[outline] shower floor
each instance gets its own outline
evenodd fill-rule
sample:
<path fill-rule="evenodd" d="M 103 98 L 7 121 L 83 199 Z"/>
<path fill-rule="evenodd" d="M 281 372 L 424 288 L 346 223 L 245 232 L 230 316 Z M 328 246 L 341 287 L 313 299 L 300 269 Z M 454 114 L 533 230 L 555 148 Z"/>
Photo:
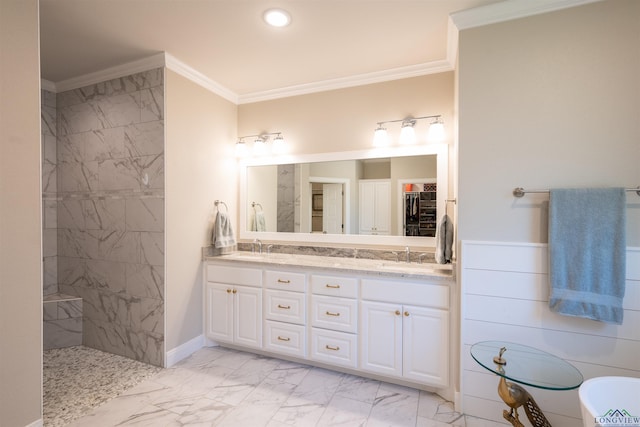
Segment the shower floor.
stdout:
<path fill-rule="evenodd" d="M 88 413 L 95 407 L 120 394 L 155 374 L 160 372 L 161 368 L 116 355 L 83 346 L 76 346 L 64 348 L 47 350 L 43 352 L 43 421 L 45 427 L 63 426 Z"/>

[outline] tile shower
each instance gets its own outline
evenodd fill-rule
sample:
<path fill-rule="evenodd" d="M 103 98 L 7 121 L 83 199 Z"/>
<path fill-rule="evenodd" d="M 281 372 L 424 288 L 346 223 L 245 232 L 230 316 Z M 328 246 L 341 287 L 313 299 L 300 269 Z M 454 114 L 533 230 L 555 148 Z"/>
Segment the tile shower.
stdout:
<path fill-rule="evenodd" d="M 44 272 L 43 288 L 45 349 L 80 344 L 159 366 L 163 366 L 164 344 L 164 98 L 163 68 L 152 70 L 56 94 L 44 91 L 42 96 Z"/>

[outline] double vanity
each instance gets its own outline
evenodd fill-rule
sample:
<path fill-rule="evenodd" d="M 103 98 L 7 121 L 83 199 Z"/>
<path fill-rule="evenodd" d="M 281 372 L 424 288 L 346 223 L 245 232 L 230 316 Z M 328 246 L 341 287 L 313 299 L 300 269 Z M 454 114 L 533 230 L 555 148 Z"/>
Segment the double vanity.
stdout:
<path fill-rule="evenodd" d="M 450 353 L 450 332 L 453 279 L 451 266 L 412 262 L 277 253 L 263 254 L 241 251 L 221 256 L 209 256 L 204 252 L 205 335 L 211 345 L 216 344 L 351 373 L 428 390 L 436 390 L 446 397 L 451 395 Z"/>

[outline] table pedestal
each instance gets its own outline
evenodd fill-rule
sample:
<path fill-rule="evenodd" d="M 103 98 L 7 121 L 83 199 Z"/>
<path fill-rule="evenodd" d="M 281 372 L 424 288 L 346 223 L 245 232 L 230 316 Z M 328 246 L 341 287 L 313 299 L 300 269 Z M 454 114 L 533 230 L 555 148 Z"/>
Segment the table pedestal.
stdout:
<path fill-rule="evenodd" d="M 520 421 L 517 409 L 523 405 L 526 414 L 529 420 L 534 427 L 552 427 L 531 395 L 522 387 L 516 384 L 506 381 L 504 377 L 500 377 L 498 388 L 498 394 L 502 399 L 511 409 L 510 411 L 504 410 L 502 416 L 515 427 L 525 427 Z"/>

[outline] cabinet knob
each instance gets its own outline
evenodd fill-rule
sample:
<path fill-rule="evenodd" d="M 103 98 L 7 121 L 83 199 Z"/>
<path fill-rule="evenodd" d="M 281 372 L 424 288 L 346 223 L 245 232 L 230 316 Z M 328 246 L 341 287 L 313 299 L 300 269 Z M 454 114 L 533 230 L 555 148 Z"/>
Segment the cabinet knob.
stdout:
<path fill-rule="evenodd" d="M 327 345 L 325 347 L 327 350 L 338 351 L 340 350 L 340 347 L 338 346 L 334 347 Z"/>
<path fill-rule="evenodd" d="M 398 310 L 396 310 L 395 313 L 395 315 L 401 315 L 401 312 Z"/>
<path fill-rule="evenodd" d="M 235 294 L 237 293 L 237 290 L 235 289 L 233 289 L 232 293 Z"/>
<path fill-rule="evenodd" d="M 408 317 L 410 314 L 408 311 L 405 311 L 404 314 L 404 316 Z"/>
<path fill-rule="evenodd" d="M 231 289 L 227 289 L 226 291 L 227 293 L 231 293 L 232 292 Z"/>

